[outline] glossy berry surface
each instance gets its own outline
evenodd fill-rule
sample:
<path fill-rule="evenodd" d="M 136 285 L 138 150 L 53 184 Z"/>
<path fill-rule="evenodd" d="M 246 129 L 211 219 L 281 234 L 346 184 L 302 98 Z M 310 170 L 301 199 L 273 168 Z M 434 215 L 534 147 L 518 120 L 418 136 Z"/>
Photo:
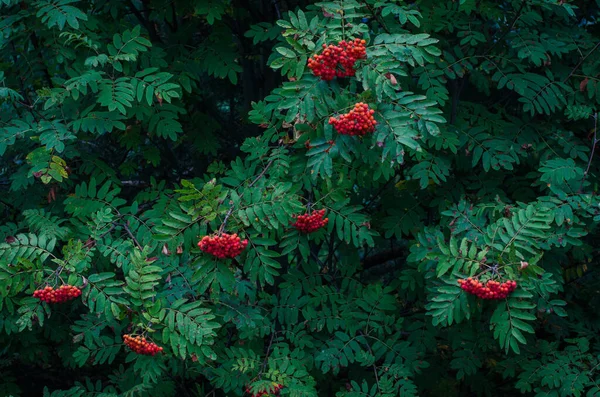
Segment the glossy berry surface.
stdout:
<path fill-rule="evenodd" d="M 149 355 L 153 356 L 158 353 L 163 351 L 163 348 L 159 346 L 152 342 L 147 341 L 145 337 L 139 336 L 133 336 L 127 334 L 123 336 L 124 344 L 130 348 L 134 352 L 141 355 Z"/>
<path fill-rule="evenodd" d="M 208 236 L 203 237 L 198 244 L 199 248 L 204 252 L 208 253 L 218 258 L 232 258 L 237 256 L 245 249 L 248 244 L 248 239 L 243 240 L 236 234 L 228 234 L 224 233 L 220 235 Z"/>
<path fill-rule="evenodd" d="M 477 279 L 470 278 L 466 279 L 459 279 L 458 282 L 463 290 L 482 299 L 504 299 L 517 288 L 517 284 L 515 281 L 511 280 L 501 283 L 493 280 L 488 281 L 484 284 Z"/>
<path fill-rule="evenodd" d="M 349 77 L 355 75 L 355 71 L 354 66 L 357 60 L 366 58 L 365 40 L 357 39 L 349 41 L 342 40 L 336 45 L 329 45 L 323 44 L 323 50 L 321 54 L 316 54 L 308 60 L 308 66 L 314 75 L 319 77 L 323 80 L 328 81 L 332 80 L 336 77 Z"/>
<path fill-rule="evenodd" d="M 361 102 L 356 104 L 353 109 L 349 112 L 336 117 L 330 117 L 329 124 L 333 125 L 337 132 L 344 135 L 361 136 L 374 132 L 377 123 L 373 116 L 374 110 L 369 108 L 367 104 Z"/>
<path fill-rule="evenodd" d="M 303 233 L 312 233 L 316 231 L 325 226 L 328 222 L 328 218 L 324 218 L 325 212 L 326 210 L 322 209 L 317 211 L 297 216 L 294 216 L 296 220 L 293 225 L 296 229 Z"/>
<path fill-rule="evenodd" d="M 63 285 L 56 289 L 52 287 L 48 286 L 42 289 L 37 290 L 33 292 L 33 297 L 40 299 L 42 301 L 49 303 L 61 303 L 69 301 L 75 299 L 81 295 L 81 291 L 78 287 L 70 285 Z"/>
<path fill-rule="evenodd" d="M 256 397 L 278 396 L 280 391 L 284 386 L 280 384 L 274 383 L 272 387 L 271 387 L 267 390 L 260 391 L 255 393 L 252 393 L 250 388 L 248 387 L 246 388 L 245 392 L 253 397 Z"/>

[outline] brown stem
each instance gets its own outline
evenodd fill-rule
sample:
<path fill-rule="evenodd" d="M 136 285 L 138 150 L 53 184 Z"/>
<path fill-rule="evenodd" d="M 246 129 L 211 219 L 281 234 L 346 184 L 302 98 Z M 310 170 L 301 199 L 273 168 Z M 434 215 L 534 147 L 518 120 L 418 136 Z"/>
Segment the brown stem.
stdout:
<path fill-rule="evenodd" d="M 224 231 L 229 218 L 231 215 L 234 209 L 234 207 L 233 202 L 230 202 L 231 206 L 226 215 L 218 231 L 218 235 L 221 235 L 223 231 Z"/>
<path fill-rule="evenodd" d="M 263 170 L 249 185 L 249 187 L 252 187 L 259 179 L 263 177 L 266 172 L 272 164 L 274 160 L 275 159 L 271 159 Z"/>
<path fill-rule="evenodd" d="M 131 231 L 128 225 L 128 222 L 126 222 L 122 224 L 122 225 L 127 233 L 134 242 L 137 247 L 141 250 L 143 250 L 142 246 L 140 244 L 135 237 Z"/>

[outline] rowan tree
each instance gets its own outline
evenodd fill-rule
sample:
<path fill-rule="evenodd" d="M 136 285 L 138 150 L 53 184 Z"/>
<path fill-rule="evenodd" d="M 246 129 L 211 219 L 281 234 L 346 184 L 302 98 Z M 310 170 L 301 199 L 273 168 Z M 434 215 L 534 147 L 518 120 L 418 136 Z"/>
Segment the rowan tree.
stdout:
<path fill-rule="evenodd" d="M 0 396 L 339 396 L 599 396 L 598 245 L 600 215 L 597 116 L 600 101 L 599 2 L 575 0 L 414 0 L 268 1 L 211 0 L 0 0 L 0 211 Z"/>

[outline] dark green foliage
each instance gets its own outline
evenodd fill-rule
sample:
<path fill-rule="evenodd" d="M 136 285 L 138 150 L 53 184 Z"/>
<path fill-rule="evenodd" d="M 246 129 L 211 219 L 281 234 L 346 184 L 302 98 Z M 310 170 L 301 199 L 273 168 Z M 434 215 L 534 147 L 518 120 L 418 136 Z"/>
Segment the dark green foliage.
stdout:
<path fill-rule="evenodd" d="M 597 116 L 600 101 L 599 2 L 543 0 L 290 1 L 186 0 L 0 0 L 0 212 L 0 396 L 243 396 L 247 387 L 256 393 L 281 383 L 281 396 L 526 396 L 587 397 L 599 395 L 598 244 L 600 217 Z M 355 77 L 324 82 L 311 74 L 306 61 L 326 44 L 354 38 L 366 39 L 367 58 L 357 61 Z M 376 131 L 364 137 L 340 136 L 328 122 L 359 101 L 375 109 Z M 518 287 L 507 299 L 483 301 L 461 290 L 457 279 L 478 276 L 517 281 Z M 244 252 L 234 259 L 214 259 L 196 246 L 203 235 L 236 232 L 249 243 Z M 70 283 L 83 289 L 80 299 L 52 306 L 33 297 L 34 289 Z M 325 208 L 328 226 L 308 236 L 291 227 L 295 216 Z M 157 357 L 138 356 L 123 345 L 123 334 L 142 334 L 165 349 Z"/>

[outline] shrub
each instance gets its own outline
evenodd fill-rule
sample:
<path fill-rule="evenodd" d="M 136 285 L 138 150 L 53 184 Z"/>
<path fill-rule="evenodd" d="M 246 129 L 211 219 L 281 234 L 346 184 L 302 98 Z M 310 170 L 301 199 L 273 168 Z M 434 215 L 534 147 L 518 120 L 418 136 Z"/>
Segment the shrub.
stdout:
<path fill-rule="evenodd" d="M 379 0 L 322 2 L 209 0 L 189 1 L 0 0 L 1 26 L 0 204 L 4 219 L 0 229 L 0 394 L 8 396 L 403 396 L 468 396 L 477 395 L 594 396 L 600 394 L 597 307 L 598 221 L 597 105 L 599 101 L 598 2 L 542 0 L 480 1 Z"/>

